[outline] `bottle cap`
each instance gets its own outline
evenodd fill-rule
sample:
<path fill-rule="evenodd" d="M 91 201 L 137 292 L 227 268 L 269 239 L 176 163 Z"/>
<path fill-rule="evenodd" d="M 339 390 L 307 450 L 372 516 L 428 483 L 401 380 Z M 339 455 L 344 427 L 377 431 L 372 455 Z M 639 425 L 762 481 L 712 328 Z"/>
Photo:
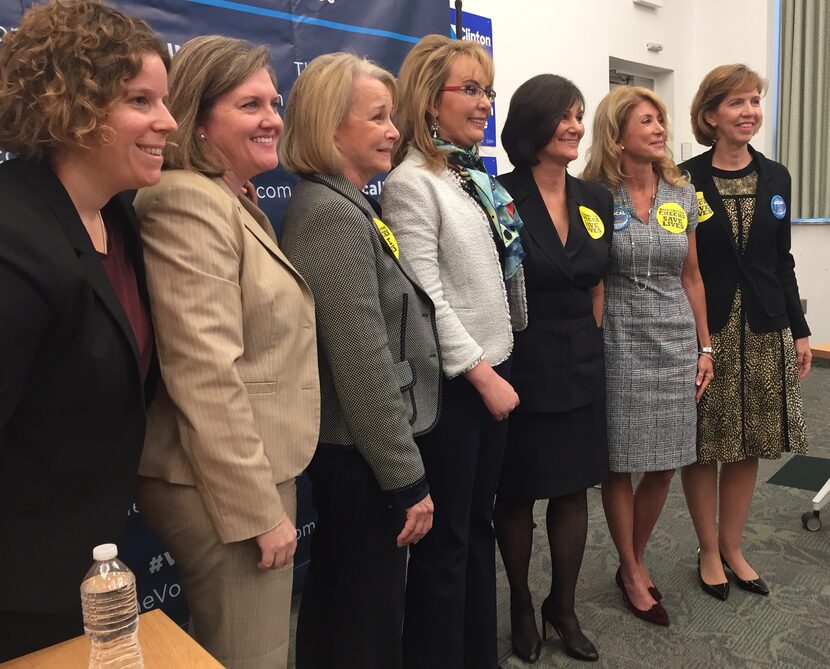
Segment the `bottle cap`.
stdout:
<path fill-rule="evenodd" d="M 111 560 L 117 557 L 118 553 L 117 545 L 113 543 L 97 545 L 93 550 L 93 559 L 96 561 L 106 561 Z"/>

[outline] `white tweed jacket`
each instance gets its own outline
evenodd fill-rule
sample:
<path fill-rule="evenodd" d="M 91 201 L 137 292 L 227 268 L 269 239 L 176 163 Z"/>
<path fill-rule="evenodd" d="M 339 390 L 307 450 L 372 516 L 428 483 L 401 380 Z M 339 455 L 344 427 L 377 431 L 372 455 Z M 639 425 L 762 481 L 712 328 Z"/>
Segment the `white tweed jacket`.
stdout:
<path fill-rule="evenodd" d="M 453 174 L 446 168 L 437 173 L 427 168 L 423 154 L 411 147 L 404 160 L 387 177 L 380 198 L 385 221 L 393 231 L 421 286 L 428 292 L 434 303 L 444 371 L 449 379 L 469 370 L 483 359 L 495 367 L 511 355 L 513 344 L 513 331 L 526 328 L 527 318 L 523 269 L 510 282 L 505 283 L 490 223 L 482 208 L 463 189 Z"/>

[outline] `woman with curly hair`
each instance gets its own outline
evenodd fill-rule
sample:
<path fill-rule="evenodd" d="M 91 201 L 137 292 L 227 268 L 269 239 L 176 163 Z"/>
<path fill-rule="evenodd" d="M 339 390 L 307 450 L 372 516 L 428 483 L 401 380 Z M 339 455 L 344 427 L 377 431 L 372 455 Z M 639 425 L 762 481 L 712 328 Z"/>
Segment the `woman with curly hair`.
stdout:
<path fill-rule="evenodd" d="M 130 502 L 145 431 L 145 401 L 155 365 L 137 221 L 124 191 L 158 182 L 166 138 L 177 126 L 162 102 L 167 94 L 167 54 L 148 24 L 90 0 L 69 3 L 55 0 L 26 12 L 17 31 L 6 34 L 0 56 L 0 146 L 18 156 L 0 166 L 0 323 L 0 552 L 0 662 L 82 633 L 82 622 L 78 589 L 96 544 L 118 540 Z"/>

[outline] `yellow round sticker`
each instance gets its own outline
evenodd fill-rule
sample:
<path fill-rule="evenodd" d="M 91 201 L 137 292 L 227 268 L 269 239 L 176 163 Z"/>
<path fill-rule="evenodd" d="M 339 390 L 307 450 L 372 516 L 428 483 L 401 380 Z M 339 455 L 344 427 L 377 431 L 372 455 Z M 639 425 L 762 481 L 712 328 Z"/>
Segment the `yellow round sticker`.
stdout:
<path fill-rule="evenodd" d="M 598 239 L 603 236 L 605 229 L 602 219 L 591 209 L 583 206 L 579 206 L 579 211 L 585 227 L 591 238 Z"/>
<path fill-rule="evenodd" d="M 378 218 L 373 218 L 373 220 L 385 242 L 396 258 L 399 259 L 399 246 L 391 230 Z"/>
<path fill-rule="evenodd" d="M 688 219 L 685 211 L 679 204 L 672 202 L 662 204 L 658 209 L 656 215 L 659 225 L 671 233 L 684 233 L 688 225 Z"/>
<path fill-rule="evenodd" d="M 713 216 L 713 211 L 706 200 L 702 191 L 697 191 L 696 194 L 698 206 L 698 222 L 704 222 Z"/>

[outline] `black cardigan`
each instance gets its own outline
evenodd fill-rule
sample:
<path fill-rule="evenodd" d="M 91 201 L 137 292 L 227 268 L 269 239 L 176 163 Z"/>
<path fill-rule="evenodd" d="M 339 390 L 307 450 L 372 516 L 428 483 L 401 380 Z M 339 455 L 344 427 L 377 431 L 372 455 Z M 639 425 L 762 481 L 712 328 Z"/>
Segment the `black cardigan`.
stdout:
<path fill-rule="evenodd" d="M 712 178 L 712 160 L 714 148 L 679 165 L 680 169 L 689 172 L 701 206 L 699 214 L 703 218 L 709 213 L 706 204 L 711 210 L 711 216 L 698 224 L 696 237 L 699 265 L 705 288 L 709 329 L 715 334 L 726 325 L 737 286 L 741 286 L 746 316 L 751 329 L 758 333 L 780 330 L 790 326 L 794 340 L 809 336 L 810 332 L 801 306 L 790 246 L 791 177 L 785 167 L 749 147 L 758 175 L 757 193 L 753 219 L 743 254 L 738 249 L 726 210 Z M 778 217 L 772 211 L 774 200 Z"/>

